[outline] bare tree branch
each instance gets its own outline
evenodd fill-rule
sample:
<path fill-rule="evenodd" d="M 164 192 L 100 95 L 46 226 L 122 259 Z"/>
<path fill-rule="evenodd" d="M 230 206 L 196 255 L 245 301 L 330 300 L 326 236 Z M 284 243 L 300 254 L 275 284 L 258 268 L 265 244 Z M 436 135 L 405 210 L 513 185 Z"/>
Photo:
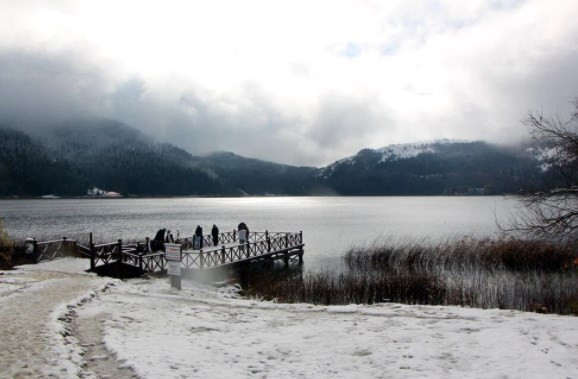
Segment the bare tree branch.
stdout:
<path fill-rule="evenodd" d="M 501 226 L 502 231 L 521 233 L 528 237 L 543 239 L 578 240 L 578 99 L 573 100 L 574 108 L 568 120 L 564 120 L 557 116 L 550 119 L 546 118 L 540 114 L 529 114 L 524 123 L 529 129 L 531 135 L 540 145 L 545 147 L 545 152 L 542 158 L 547 167 L 558 175 L 560 183 L 550 182 L 543 189 L 531 191 L 521 194 L 518 198 L 524 206 L 524 210 L 515 219 L 511 220 L 507 227 Z"/>

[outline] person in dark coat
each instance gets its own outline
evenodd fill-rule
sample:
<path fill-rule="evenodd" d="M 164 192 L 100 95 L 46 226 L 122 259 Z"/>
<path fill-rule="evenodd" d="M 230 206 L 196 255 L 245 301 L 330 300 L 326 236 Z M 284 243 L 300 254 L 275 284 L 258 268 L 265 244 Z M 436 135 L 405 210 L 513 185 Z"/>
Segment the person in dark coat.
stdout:
<path fill-rule="evenodd" d="M 198 225 L 195 231 L 195 237 L 199 239 L 199 248 L 202 248 L 203 246 L 203 231 L 201 226 L 199 225 Z"/>
<path fill-rule="evenodd" d="M 153 240 L 152 239 L 151 247 L 152 251 L 157 251 L 162 250 L 163 246 L 164 246 L 165 236 L 166 229 L 162 229 L 158 230 Z"/>
<path fill-rule="evenodd" d="M 158 230 L 153 240 L 158 241 L 164 241 L 164 238 L 166 229 L 163 228 L 163 229 Z"/>
<path fill-rule="evenodd" d="M 219 245 L 218 244 L 219 238 L 219 231 L 218 227 L 214 224 L 212 228 L 211 233 L 214 245 L 215 246 Z"/>

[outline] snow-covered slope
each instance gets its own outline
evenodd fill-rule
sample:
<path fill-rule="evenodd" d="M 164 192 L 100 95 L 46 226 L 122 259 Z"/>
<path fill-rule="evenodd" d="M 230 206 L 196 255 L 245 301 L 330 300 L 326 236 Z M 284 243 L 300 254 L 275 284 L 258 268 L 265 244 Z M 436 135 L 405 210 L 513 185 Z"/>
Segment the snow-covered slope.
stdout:
<path fill-rule="evenodd" d="M 404 159 L 415 157 L 423 153 L 436 153 L 436 148 L 440 145 L 445 145 L 457 143 L 471 143 L 471 141 L 446 139 L 440 139 L 432 141 L 398 144 L 394 144 L 374 150 L 382 155 L 380 161 Z"/>
<path fill-rule="evenodd" d="M 473 141 L 449 139 L 435 139 L 437 140 L 399 144 L 393 144 L 377 149 L 364 149 L 357 154 L 337 161 L 319 170 L 316 177 L 327 178 L 334 172 L 336 168 L 342 165 L 354 165 L 359 156 L 363 152 L 372 152 L 377 154 L 376 163 L 406 159 L 416 157 L 420 154 L 425 153 L 435 153 L 441 145 L 445 145 L 471 143 Z"/>

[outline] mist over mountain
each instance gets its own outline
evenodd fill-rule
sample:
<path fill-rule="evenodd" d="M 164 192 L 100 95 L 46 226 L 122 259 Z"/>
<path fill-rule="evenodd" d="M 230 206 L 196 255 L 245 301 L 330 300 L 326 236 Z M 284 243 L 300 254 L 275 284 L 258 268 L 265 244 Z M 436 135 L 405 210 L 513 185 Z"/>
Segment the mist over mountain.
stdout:
<path fill-rule="evenodd" d="M 230 152 L 218 152 L 203 156 L 195 156 L 171 144 L 157 142 L 136 129 L 114 120 L 82 120 L 44 129 L 42 134 L 30 135 L 5 127 L 0 128 L 0 196 L 39 196 L 49 194 L 64 196 L 83 196 L 93 187 L 118 192 L 125 196 L 181 196 L 348 195 L 471 195 L 517 193 L 523 188 L 536 187 L 547 175 L 537 150 L 527 146 L 505 147 L 481 142 L 441 140 L 421 143 L 391 145 L 378 149 L 363 149 L 353 156 L 342 159 L 322 168 L 291 166 L 243 157 Z"/>

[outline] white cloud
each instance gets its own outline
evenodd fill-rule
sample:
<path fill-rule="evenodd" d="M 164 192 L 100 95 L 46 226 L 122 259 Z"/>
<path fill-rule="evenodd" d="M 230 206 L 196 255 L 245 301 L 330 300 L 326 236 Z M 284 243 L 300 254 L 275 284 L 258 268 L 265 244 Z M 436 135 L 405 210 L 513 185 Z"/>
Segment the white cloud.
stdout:
<path fill-rule="evenodd" d="M 210 2 L 175 0 L 158 1 L 112 0 L 92 2 L 66 1 L 0 0 L 0 57 L 0 66 L 17 56 L 30 62 L 0 77 L 0 98 L 14 89 L 27 99 L 22 104 L 0 105 L 0 112 L 25 108 L 38 119 L 87 112 L 120 119 L 196 152 L 223 149 L 261 158 L 299 164 L 323 164 L 365 148 L 432 138 L 482 138 L 497 141 L 520 139 L 526 134 L 519 121 L 530 109 L 564 113 L 568 98 L 578 95 L 575 64 L 578 60 L 578 4 L 575 0 L 435 1 L 247 1 L 219 0 Z M 78 94 L 40 103 L 34 91 L 35 82 L 47 97 L 77 90 Z M 47 62 L 67 73 L 57 78 L 45 68 Z"/>

